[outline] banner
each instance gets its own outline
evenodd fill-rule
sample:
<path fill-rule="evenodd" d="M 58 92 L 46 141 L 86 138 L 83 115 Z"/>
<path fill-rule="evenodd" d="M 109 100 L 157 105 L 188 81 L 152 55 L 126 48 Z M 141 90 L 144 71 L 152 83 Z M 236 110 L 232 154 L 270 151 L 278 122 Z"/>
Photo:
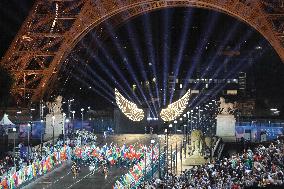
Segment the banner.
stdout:
<path fill-rule="evenodd" d="M 257 126 L 259 127 L 253 126 L 236 126 L 236 137 L 239 138 L 243 138 L 246 131 L 250 133 L 251 133 L 251 138 L 254 140 L 260 140 L 260 133 L 265 132 L 267 137 L 267 140 L 273 140 L 277 138 L 277 136 L 283 135 L 283 128 L 281 127 L 271 127 Z"/>
<path fill-rule="evenodd" d="M 41 134 L 44 134 L 45 130 L 45 124 L 44 122 L 36 121 L 30 124 L 26 123 L 27 124 L 20 124 L 19 127 L 19 138 L 26 138 L 28 137 L 28 133 L 30 133 L 30 136 L 34 139 L 39 139 L 41 138 Z"/>
<path fill-rule="evenodd" d="M 28 133 L 30 128 L 29 128 L 28 124 L 20 124 L 19 127 L 19 138 L 27 138 L 28 137 Z"/>

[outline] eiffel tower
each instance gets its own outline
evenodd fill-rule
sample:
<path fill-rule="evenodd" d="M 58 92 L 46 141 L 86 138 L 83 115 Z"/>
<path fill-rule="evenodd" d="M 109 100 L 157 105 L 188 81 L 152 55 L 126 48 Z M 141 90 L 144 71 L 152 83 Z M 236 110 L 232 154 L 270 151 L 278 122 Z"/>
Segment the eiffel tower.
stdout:
<path fill-rule="evenodd" d="M 114 26 L 118 25 L 133 17 L 148 12 L 164 8 L 177 7 L 194 7 L 210 9 L 224 13 L 234 17 L 246 23 L 255 29 L 266 38 L 278 54 L 283 61 L 284 59 L 284 0 L 255 0 L 165 0 L 66 0 L 37 0 L 34 4 L 28 16 L 15 37 L 5 55 L 1 61 L 1 65 L 10 71 L 15 81 L 12 89 L 12 93 L 18 103 L 26 106 L 32 102 L 37 102 L 44 97 L 48 97 L 52 92 L 57 81 L 59 72 L 63 65 L 68 63 L 67 57 L 82 38 L 91 30 L 97 30 L 98 35 L 103 36 L 107 35 L 102 25 L 106 20 Z"/>

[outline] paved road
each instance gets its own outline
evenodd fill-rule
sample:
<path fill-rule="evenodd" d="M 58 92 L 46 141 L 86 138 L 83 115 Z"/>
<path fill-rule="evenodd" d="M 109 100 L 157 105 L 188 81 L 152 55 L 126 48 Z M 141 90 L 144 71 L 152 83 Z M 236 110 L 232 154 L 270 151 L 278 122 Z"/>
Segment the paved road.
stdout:
<path fill-rule="evenodd" d="M 127 172 L 129 168 L 118 168 L 115 166 L 110 168 L 108 177 L 105 179 L 101 168 L 96 171 L 94 175 L 91 175 L 88 167 L 81 167 L 81 171 L 78 178 L 74 179 L 71 171 L 71 167 L 70 163 L 62 166 L 63 167 L 58 168 L 44 176 L 24 187 L 26 189 L 78 189 L 76 188 L 82 189 L 86 188 L 87 189 L 91 188 L 98 189 L 111 189 L 114 183 L 119 177 Z M 126 142 L 126 145 L 133 144 L 137 142 L 148 145 L 150 144 L 150 139 L 153 137 L 143 135 L 133 135 L 129 136 L 120 136 L 115 138 L 111 137 L 105 140 L 108 144 L 112 142 L 121 145 Z M 157 136 L 153 136 L 157 141 Z M 160 142 L 163 144 L 163 141 Z"/>
<path fill-rule="evenodd" d="M 94 175 L 91 174 L 88 168 L 89 167 L 81 167 L 81 171 L 79 175 L 80 176 L 75 179 L 74 180 L 73 175 L 70 171 L 70 165 L 65 165 L 65 166 L 57 169 L 53 172 L 52 173 L 45 176 L 28 185 L 23 188 L 30 189 L 49 189 L 47 188 L 54 189 L 74 189 L 78 188 L 83 189 L 83 188 L 106 189 L 111 189 L 114 183 L 121 175 L 126 173 L 129 170 L 125 168 L 120 168 L 114 167 L 110 168 L 109 173 L 107 179 L 104 178 L 104 175 L 101 168 L 96 171 Z"/>

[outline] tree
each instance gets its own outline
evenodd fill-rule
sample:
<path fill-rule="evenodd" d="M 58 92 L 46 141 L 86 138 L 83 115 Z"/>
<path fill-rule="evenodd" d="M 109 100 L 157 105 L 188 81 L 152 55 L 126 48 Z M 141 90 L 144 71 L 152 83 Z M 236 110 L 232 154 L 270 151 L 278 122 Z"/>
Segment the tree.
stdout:
<path fill-rule="evenodd" d="M 10 73 L 4 68 L 0 65 L 0 107 L 5 107 L 9 106 L 10 103 L 12 99 L 11 96 L 11 88 L 13 83 L 13 79 Z"/>

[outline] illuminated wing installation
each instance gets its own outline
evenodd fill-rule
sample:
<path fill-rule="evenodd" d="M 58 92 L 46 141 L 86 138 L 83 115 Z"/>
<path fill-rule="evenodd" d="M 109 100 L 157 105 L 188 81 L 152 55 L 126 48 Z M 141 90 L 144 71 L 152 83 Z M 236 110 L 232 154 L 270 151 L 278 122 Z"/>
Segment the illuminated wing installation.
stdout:
<path fill-rule="evenodd" d="M 184 96 L 175 102 L 172 103 L 167 106 L 167 108 L 161 110 L 160 117 L 161 117 L 163 121 L 172 121 L 176 119 L 176 118 L 180 116 L 187 106 L 188 102 L 190 98 L 190 88 L 184 95 Z"/>
<path fill-rule="evenodd" d="M 118 106 L 124 115 L 130 119 L 130 120 L 135 121 L 141 121 L 144 117 L 144 112 L 141 108 L 140 110 L 135 103 L 131 102 L 122 96 L 122 95 L 115 87 L 115 96 L 116 102 Z"/>

